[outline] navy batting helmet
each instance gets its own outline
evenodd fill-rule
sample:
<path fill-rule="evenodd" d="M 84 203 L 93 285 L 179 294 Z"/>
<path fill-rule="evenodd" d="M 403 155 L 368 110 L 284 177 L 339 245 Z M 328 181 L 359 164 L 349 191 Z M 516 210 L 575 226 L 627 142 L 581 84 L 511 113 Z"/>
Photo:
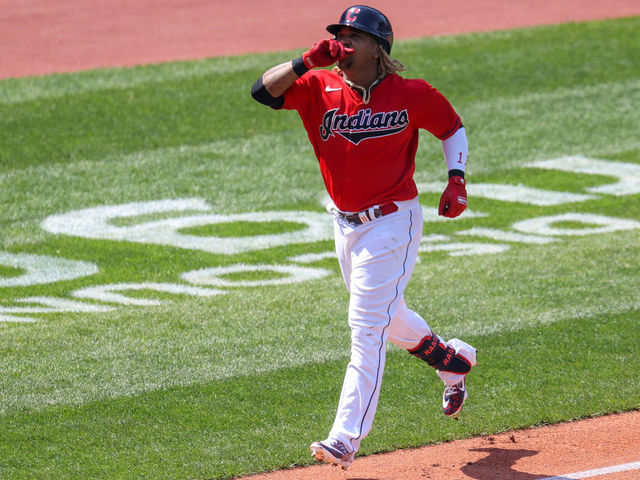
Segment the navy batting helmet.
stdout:
<path fill-rule="evenodd" d="M 388 19 L 383 13 L 376 9 L 365 5 L 354 5 L 343 12 L 338 23 L 327 26 L 327 30 L 335 36 L 343 26 L 351 27 L 365 32 L 372 35 L 384 49 L 388 53 L 390 53 L 393 40 L 393 33 L 391 25 Z"/>

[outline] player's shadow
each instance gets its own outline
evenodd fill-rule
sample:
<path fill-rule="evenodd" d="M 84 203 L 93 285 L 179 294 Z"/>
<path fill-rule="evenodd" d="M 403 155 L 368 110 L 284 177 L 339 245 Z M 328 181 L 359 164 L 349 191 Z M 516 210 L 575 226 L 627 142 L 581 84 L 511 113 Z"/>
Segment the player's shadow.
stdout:
<path fill-rule="evenodd" d="M 480 452 L 488 452 L 488 456 L 475 462 L 470 462 L 461 468 L 461 472 L 472 478 L 478 480 L 492 480 L 498 478 L 502 480 L 538 480 L 546 475 L 541 473 L 535 474 L 520 472 L 513 469 L 516 462 L 522 458 L 537 455 L 539 451 L 519 449 L 515 450 L 511 449 L 491 448 L 477 448 L 469 451 Z"/>

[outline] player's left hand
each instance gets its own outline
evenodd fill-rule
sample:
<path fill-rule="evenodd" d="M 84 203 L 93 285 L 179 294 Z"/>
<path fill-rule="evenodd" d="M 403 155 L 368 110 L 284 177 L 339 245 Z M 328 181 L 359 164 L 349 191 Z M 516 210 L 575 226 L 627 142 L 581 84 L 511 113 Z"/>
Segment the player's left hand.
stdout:
<path fill-rule="evenodd" d="M 459 216 L 467 207 L 467 202 L 466 183 L 465 179 L 459 176 L 454 176 L 449 179 L 449 182 L 442 195 L 440 200 L 438 213 L 441 216 L 452 218 Z"/>

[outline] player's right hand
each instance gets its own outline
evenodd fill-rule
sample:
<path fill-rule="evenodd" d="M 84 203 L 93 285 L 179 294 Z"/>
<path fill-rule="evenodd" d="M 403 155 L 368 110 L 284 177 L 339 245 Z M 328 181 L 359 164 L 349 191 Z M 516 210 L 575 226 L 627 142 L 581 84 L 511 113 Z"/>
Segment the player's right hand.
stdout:
<path fill-rule="evenodd" d="M 347 47 L 333 39 L 324 39 L 319 42 L 314 43 L 313 47 L 307 51 L 303 53 L 302 57 L 305 64 L 309 69 L 316 67 L 324 67 L 329 66 L 344 58 L 349 54 L 353 53 L 353 49 Z"/>

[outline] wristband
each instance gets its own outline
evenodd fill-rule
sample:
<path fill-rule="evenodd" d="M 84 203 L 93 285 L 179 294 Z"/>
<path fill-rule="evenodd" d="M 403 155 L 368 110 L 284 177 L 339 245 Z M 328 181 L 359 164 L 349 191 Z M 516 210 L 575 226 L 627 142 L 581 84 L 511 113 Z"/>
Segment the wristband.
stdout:
<path fill-rule="evenodd" d="M 309 69 L 305 64 L 302 56 L 300 56 L 292 61 L 293 70 L 299 78 L 300 77 L 309 71 Z"/>

